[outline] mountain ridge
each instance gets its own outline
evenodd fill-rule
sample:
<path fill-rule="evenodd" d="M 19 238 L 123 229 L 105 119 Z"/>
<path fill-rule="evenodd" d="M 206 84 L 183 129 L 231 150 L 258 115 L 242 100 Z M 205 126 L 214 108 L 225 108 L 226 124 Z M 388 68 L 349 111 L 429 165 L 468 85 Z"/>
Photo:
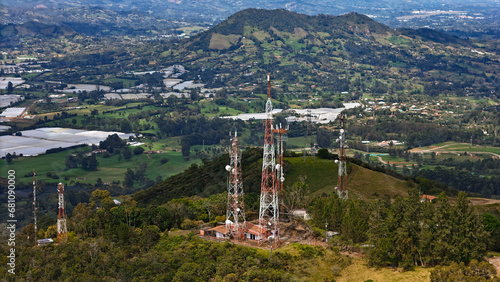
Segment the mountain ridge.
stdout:
<path fill-rule="evenodd" d="M 316 39 L 323 37 L 329 37 L 333 39 L 351 39 L 355 40 L 359 38 L 377 43 L 381 41 L 377 39 L 403 35 L 415 39 L 439 43 L 468 44 L 466 40 L 435 30 L 426 28 L 420 29 L 393 29 L 386 25 L 378 22 L 367 16 L 354 12 L 336 16 L 320 14 L 315 16 L 311 16 L 282 9 L 269 10 L 249 8 L 236 13 L 212 28 L 197 35 L 185 41 L 186 49 L 193 50 L 200 48 L 207 50 L 214 50 L 235 49 L 243 46 L 242 39 L 248 39 L 262 43 L 271 39 L 275 40 L 289 37 L 295 34 L 300 38 L 309 37 Z M 214 41 L 228 41 L 221 44 L 214 44 Z M 255 33 L 261 33 L 260 37 Z"/>
<path fill-rule="evenodd" d="M 39 7 L 50 8 L 54 7 L 61 8 L 85 6 L 93 6 L 102 7 L 114 11 L 137 10 L 171 20 L 216 24 L 238 11 L 249 8 L 272 9 L 285 9 L 309 15 L 327 14 L 338 15 L 353 11 L 371 16 L 392 27 L 419 27 L 432 26 L 438 29 L 453 32 L 460 34 L 476 36 L 482 34 L 487 37 L 492 35 L 498 39 L 498 12 L 500 8 L 498 1 L 490 0 L 476 3 L 472 1 L 410 1 L 404 2 L 393 0 L 369 1 L 355 1 L 340 0 L 334 2 L 322 0 L 306 1 L 282 1 L 244 0 L 232 1 L 228 0 L 194 1 L 179 0 L 163 1 L 148 0 L 138 1 L 124 0 L 120 1 L 100 0 L 91 0 L 87 1 L 77 0 L 69 2 L 61 0 L 10 0 L 8 6 L 18 8 Z M 415 17 L 415 11 L 423 11 L 422 16 Z M 460 14 L 455 13 L 460 10 Z"/>

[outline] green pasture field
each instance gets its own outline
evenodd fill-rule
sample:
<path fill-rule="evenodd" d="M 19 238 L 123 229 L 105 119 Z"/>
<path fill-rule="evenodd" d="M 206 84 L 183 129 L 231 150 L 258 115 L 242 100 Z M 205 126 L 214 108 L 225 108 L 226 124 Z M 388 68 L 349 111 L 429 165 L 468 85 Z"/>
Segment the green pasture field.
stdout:
<path fill-rule="evenodd" d="M 309 155 L 305 160 L 301 157 L 284 158 L 292 164 L 292 168 L 285 176 L 285 188 L 293 186 L 294 183 L 299 181 L 299 177 L 306 177 L 305 183 L 309 185 L 309 192 L 313 193 L 324 188 L 332 188 L 329 190 L 333 190 L 337 183 L 338 166 L 331 160 L 320 159 L 316 157 L 314 161 Z"/>
<path fill-rule="evenodd" d="M 458 96 L 454 97 L 446 97 L 449 98 L 451 100 L 458 100 L 471 103 L 476 103 L 474 104 L 485 102 L 491 104 L 489 105 L 494 105 L 498 104 L 494 101 L 490 99 L 482 98 L 477 98 L 465 97 Z"/>
<path fill-rule="evenodd" d="M 176 30 L 179 30 L 189 35 L 194 32 L 199 32 L 201 30 L 205 30 L 206 28 L 199 26 L 193 25 L 195 26 L 191 26 L 181 27 Z"/>
<path fill-rule="evenodd" d="M 497 154 L 500 154 L 500 147 L 496 147 L 482 146 L 475 145 L 471 146 L 466 144 L 461 144 L 463 145 L 458 145 L 448 146 L 444 148 L 440 149 L 446 151 L 457 151 L 472 152 L 476 152 L 480 153 L 481 152 L 485 152 Z"/>
<path fill-rule="evenodd" d="M 294 149 L 303 149 L 304 147 L 305 137 L 303 136 L 299 136 L 301 137 L 296 137 L 288 138 L 286 141 L 285 140 L 286 144 L 285 148 Z M 311 135 L 312 140 L 313 140 L 317 139 L 315 135 Z M 308 145 L 307 147 L 309 147 Z"/>
<path fill-rule="evenodd" d="M 69 114 L 86 115 L 84 114 L 90 115 L 92 110 L 97 110 L 99 114 L 99 115 L 96 116 L 102 115 L 102 112 L 107 111 L 113 111 L 115 112 L 121 110 L 127 110 L 127 112 L 133 112 L 133 110 L 140 111 L 137 109 L 127 109 L 127 107 L 134 107 L 144 103 L 138 102 L 134 103 L 130 103 L 123 106 L 115 107 L 117 106 L 110 106 L 101 104 L 84 106 L 83 108 L 79 109 L 74 109 L 66 110 Z M 45 115 L 46 116 L 50 118 L 51 118 L 56 114 L 61 112 L 64 110 L 59 110 L 61 111 L 52 112 L 44 114 L 39 115 L 38 114 L 36 119 L 43 119 Z M 115 117 L 120 117 L 117 113 Z"/>
<path fill-rule="evenodd" d="M 222 106 L 218 105 L 214 103 L 205 103 L 205 107 L 201 109 L 201 113 L 205 116 L 207 117 L 224 116 L 228 115 L 231 116 L 237 115 L 243 112 L 230 107 Z M 218 109 L 218 111 L 212 111 L 216 109 Z M 195 105 L 191 105 L 192 108 Z"/>
<path fill-rule="evenodd" d="M 394 35 L 390 37 L 386 40 L 394 44 L 401 45 L 405 45 L 409 43 L 410 41 L 410 40 L 405 38 L 401 36 L 398 36 Z"/>
<path fill-rule="evenodd" d="M 129 160 L 123 159 L 119 160 L 119 156 L 115 155 L 108 158 L 103 158 L 101 154 L 97 154 L 97 158 L 99 165 L 97 171 L 87 171 L 80 168 L 65 170 L 65 159 L 66 155 L 81 151 L 86 152 L 90 151 L 90 147 L 83 147 L 77 149 L 61 152 L 33 157 L 22 157 L 14 160 L 12 164 L 7 164 L 6 161 L 0 161 L 0 168 L 3 170 L 15 170 L 17 179 L 21 182 L 28 182 L 32 181 L 32 177 L 23 177 L 35 169 L 37 174 L 37 179 L 51 182 L 60 181 L 65 182 L 64 178 L 67 177 L 69 182 L 73 181 L 83 183 L 89 183 L 94 184 L 99 177 L 104 182 L 118 181 L 123 182 L 126 170 L 130 168 L 134 169 L 142 163 L 147 163 L 146 176 L 154 181 L 159 175 L 164 179 L 168 177 L 182 172 L 192 164 L 202 162 L 198 159 L 185 161 L 181 152 L 171 151 L 165 151 L 164 153 L 147 155 L 145 154 L 135 155 Z M 47 172 L 55 173 L 61 178 L 53 179 L 46 176 Z M 161 166 L 160 160 L 166 157 L 169 161 Z M 76 179 L 77 177 L 85 179 Z"/>
<path fill-rule="evenodd" d="M 130 79 L 118 78 L 114 77 L 116 78 L 111 78 L 105 79 L 103 80 L 103 84 L 108 84 L 118 82 L 123 82 L 123 86 L 124 88 L 128 88 L 134 86 L 137 80 L 138 79 Z"/>
<path fill-rule="evenodd" d="M 117 107 L 116 110 L 112 110 L 112 112 L 107 112 L 103 114 L 100 111 L 100 116 L 107 117 L 120 118 L 127 117 L 131 114 L 134 114 L 139 112 L 150 111 L 159 110 L 163 108 L 151 105 L 149 105 L 145 106 L 140 109 L 134 108 L 130 108 L 130 107 L 134 107 L 142 103 L 130 103 L 125 106 Z M 128 105 L 129 107 L 127 110 L 126 106 Z M 110 111 L 108 110 L 103 110 L 106 111 Z"/>
<path fill-rule="evenodd" d="M 112 108 L 109 108 L 109 106 L 99 105 L 91 106 L 84 109 L 78 109 L 66 111 L 69 113 L 76 113 L 79 115 L 65 119 L 67 122 L 71 122 L 76 119 L 76 126 L 85 125 L 86 119 L 85 115 L 89 116 L 91 111 L 95 109 L 99 111 L 99 114 L 95 116 L 96 118 L 109 119 L 125 119 L 131 114 L 137 113 L 143 111 L 151 111 L 161 109 L 161 107 L 153 106 L 149 105 L 145 106 L 141 109 L 128 109 L 127 105 L 130 107 L 134 107 L 142 103 L 131 103 L 124 106 Z M 157 134 L 157 127 L 155 123 L 151 121 L 146 121 L 145 119 L 141 119 L 140 122 L 142 124 L 148 124 L 155 127 L 155 129 L 150 129 L 142 133 L 150 133 Z M 54 112 L 50 114 L 38 115 L 38 120 L 46 116 L 50 118 L 57 113 Z M 49 126 L 53 126 L 54 122 L 49 121 L 44 125 Z M 103 113 L 104 111 L 108 111 L 112 109 L 112 112 Z M 107 130 L 104 127 L 103 130 Z"/>
<path fill-rule="evenodd" d="M 286 44 L 291 46 L 294 50 L 298 50 L 305 49 L 306 45 L 306 44 L 298 42 L 298 38 L 292 40 L 292 38 L 288 39 L 286 39 L 285 42 Z"/>
<path fill-rule="evenodd" d="M 500 147 L 486 146 L 482 146 L 473 144 L 472 147 L 470 143 L 461 143 L 451 141 L 439 143 L 424 147 L 417 148 L 423 150 L 428 150 L 432 149 L 437 152 L 455 151 L 474 152 L 487 152 L 491 153 L 500 154 Z M 436 148 L 441 147 L 443 148 Z"/>
<path fill-rule="evenodd" d="M 392 163 L 395 162 L 408 162 L 403 158 L 398 157 L 396 156 L 385 155 L 381 156 L 381 157 L 384 161 Z"/>
<path fill-rule="evenodd" d="M 22 74 L 21 76 L 24 80 L 28 81 L 30 79 L 39 76 L 37 75 L 41 75 L 38 73 L 30 73 L 26 74 Z"/>

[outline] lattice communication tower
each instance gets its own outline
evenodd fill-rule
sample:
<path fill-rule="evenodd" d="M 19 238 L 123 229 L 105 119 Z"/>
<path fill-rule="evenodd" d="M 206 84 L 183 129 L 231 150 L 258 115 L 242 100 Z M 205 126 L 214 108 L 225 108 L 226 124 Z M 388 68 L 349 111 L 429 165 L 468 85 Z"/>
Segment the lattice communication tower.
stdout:
<path fill-rule="evenodd" d="M 273 242 L 277 242 L 279 238 L 279 216 L 278 193 L 275 183 L 276 174 L 275 167 L 275 155 L 274 140 L 272 131 L 273 127 L 272 107 L 271 96 L 271 88 L 270 75 L 269 73 L 267 78 L 268 84 L 268 98 L 266 104 L 266 112 L 264 144 L 262 172 L 261 191 L 260 200 L 259 219 L 260 233 L 264 234 L 264 229 L 270 230 Z"/>
<path fill-rule="evenodd" d="M 67 233 L 66 218 L 64 206 L 64 186 L 61 182 L 58 185 L 58 202 L 59 206 L 58 210 L 57 231 L 57 242 L 58 244 L 67 240 Z"/>
<path fill-rule="evenodd" d="M 244 196 L 241 172 L 241 151 L 238 147 L 239 143 L 236 130 L 235 130 L 230 149 L 230 165 L 226 165 L 226 169 L 229 173 L 228 194 L 228 200 L 226 216 L 226 227 L 231 233 L 234 238 L 241 239 L 244 237 L 244 232 L 245 218 L 243 196 Z"/>

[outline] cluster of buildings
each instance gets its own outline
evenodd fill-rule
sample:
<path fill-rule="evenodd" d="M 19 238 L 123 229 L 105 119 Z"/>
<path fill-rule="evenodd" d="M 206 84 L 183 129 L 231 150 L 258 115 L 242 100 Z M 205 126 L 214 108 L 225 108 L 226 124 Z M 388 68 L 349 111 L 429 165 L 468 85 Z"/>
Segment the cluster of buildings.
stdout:
<path fill-rule="evenodd" d="M 234 236 L 231 227 L 228 228 L 226 225 L 220 225 L 216 227 L 212 228 L 202 229 L 200 231 L 200 236 L 210 237 L 223 240 L 230 239 L 249 240 L 258 242 L 263 240 L 271 236 L 271 231 L 266 228 L 262 228 L 258 225 L 246 221 L 241 225 L 242 231 L 238 235 L 240 236 Z"/>

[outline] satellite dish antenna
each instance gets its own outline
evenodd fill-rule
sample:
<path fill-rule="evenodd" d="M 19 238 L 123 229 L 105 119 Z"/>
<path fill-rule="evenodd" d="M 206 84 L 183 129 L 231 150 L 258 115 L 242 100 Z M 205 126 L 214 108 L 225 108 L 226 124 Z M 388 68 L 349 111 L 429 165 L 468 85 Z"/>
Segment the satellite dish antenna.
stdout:
<path fill-rule="evenodd" d="M 228 173 L 231 169 L 231 166 L 229 165 L 228 164 L 225 168 L 227 172 L 228 170 Z"/>

